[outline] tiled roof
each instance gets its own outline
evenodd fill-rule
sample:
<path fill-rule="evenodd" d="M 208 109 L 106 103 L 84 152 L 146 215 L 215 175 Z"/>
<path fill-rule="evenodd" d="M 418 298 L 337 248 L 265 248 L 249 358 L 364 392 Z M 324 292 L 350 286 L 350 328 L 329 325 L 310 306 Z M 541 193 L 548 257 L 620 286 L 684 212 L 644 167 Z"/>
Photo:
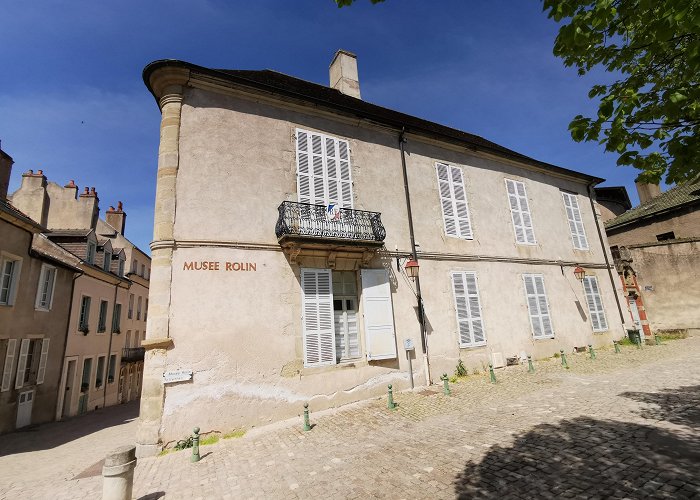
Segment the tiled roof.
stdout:
<path fill-rule="evenodd" d="M 610 220 L 605 223 L 605 229 L 611 229 L 616 228 L 633 223 L 639 220 L 653 217 L 659 214 L 698 203 L 700 203 L 700 175 L 692 180 L 671 189 L 642 204 L 627 211 L 615 218 Z"/>
<path fill-rule="evenodd" d="M 41 225 L 19 210 L 15 207 L 6 199 L 0 198 L 0 210 L 24 222 L 33 226 L 38 229 L 43 229 Z"/>
<path fill-rule="evenodd" d="M 567 169 L 537 160 L 494 143 L 476 135 L 376 105 L 344 94 L 336 89 L 290 76 L 271 70 L 230 70 L 206 68 L 182 61 L 174 60 L 158 60 L 147 65 L 143 73 L 144 82 L 151 92 L 150 76 L 160 68 L 171 67 L 179 67 L 187 69 L 193 73 L 226 80 L 238 85 L 276 93 L 283 96 L 304 101 L 386 125 L 399 130 L 404 129 L 409 133 L 418 133 L 445 140 L 459 143 L 475 150 L 479 150 L 502 157 L 545 169 L 599 183 L 604 180 L 597 177 Z"/>

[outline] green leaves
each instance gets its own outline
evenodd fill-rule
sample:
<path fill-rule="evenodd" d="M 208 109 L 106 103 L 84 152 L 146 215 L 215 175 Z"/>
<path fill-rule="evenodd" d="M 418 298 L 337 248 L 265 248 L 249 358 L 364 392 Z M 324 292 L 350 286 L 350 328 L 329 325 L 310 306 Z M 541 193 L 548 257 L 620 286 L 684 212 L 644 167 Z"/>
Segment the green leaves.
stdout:
<path fill-rule="evenodd" d="M 700 0 L 543 0 L 544 10 L 550 18 L 563 24 L 555 41 L 553 52 L 568 66 L 576 67 L 579 75 L 584 75 L 597 66 L 619 77 L 617 81 L 608 85 L 594 85 L 587 95 L 598 102 L 598 113 L 593 117 L 576 116 L 568 126 L 574 141 L 599 141 L 607 151 L 619 154 L 618 165 L 630 165 L 643 171 L 643 175 L 657 180 L 665 173 L 667 182 L 676 182 L 693 177 L 700 169 Z"/>

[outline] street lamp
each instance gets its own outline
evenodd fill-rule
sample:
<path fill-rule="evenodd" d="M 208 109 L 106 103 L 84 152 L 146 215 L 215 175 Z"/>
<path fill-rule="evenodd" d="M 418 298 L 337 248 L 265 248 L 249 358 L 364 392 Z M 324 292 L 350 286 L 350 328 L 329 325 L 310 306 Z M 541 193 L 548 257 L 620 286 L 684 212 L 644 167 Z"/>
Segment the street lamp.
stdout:
<path fill-rule="evenodd" d="M 411 259 L 405 264 L 404 268 L 407 275 L 409 277 L 414 281 L 418 277 L 419 273 L 419 263 L 415 260 Z"/>
<path fill-rule="evenodd" d="M 578 266 L 574 269 L 574 274 L 577 280 L 582 281 L 586 275 L 585 271 L 582 267 Z"/>

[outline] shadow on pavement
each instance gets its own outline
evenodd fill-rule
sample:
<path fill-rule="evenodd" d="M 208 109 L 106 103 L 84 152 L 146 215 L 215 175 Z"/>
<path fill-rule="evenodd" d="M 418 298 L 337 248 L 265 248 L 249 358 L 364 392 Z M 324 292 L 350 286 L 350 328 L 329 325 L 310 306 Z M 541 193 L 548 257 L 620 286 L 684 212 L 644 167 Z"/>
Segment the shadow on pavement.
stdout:
<path fill-rule="evenodd" d="M 655 420 L 664 420 L 676 424 L 689 426 L 694 429 L 700 428 L 700 385 L 686 386 L 675 389 L 666 389 L 655 393 L 633 392 L 625 392 L 620 395 L 636 401 L 656 406 L 643 409 L 639 414 L 644 418 Z"/>
<path fill-rule="evenodd" d="M 493 447 L 480 463 L 469 462 L 455 481 L 455 492 L 458 498 L 557 498 L 576 497 L 619 498 L 689 498 L 700 494 L 700 448 L 698 441 L 656 427 L 585 417 L 581 417 L 554 424 L 541 424 L 517 438 L 511 447 Z"/>
<path fill-rule="evenodd" d="M 157 500 L 165 496 L 165 492 L 163 491 L 160 491 L 152 493 L 140 497 L 136 500 Z"/>
<path fill-rule="evenodd" d="M 106 407 L 80 416 L 73 417 L 65 421 L 53 422 L 30 427 L 11 433 L 0 436 L 0 457 L 14 454 L 55 448 L 69 442 L 102 430 L 129 422 L 138 417 L 139 411 L 139 401 L 135 400 L 125 404 Z"/>

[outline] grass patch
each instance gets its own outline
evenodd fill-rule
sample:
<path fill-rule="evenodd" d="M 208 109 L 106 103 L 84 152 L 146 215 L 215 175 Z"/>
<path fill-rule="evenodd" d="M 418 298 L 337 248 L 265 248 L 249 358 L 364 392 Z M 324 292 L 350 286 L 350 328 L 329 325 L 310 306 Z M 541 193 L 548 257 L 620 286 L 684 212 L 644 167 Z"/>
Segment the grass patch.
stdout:
<path fill-rule="evenodd" d="M 217 443 L 220 439 L 219 435 L 218 434 L 214 434 L 206 437 L 200 440 L 200 446 L 209 445 L 211 445 Z"/>
<path fill-rule="evenodd" d="M 165 448 L 159 452 L 157 456 L 160 457 L 164 456 L 174 451 L 176 451 L 172 448 Z"/>
<path fill-rule="evenodd" d="M 620 345 L 627 346 L 632 346 L 637 345 L 631 341 L 628 337 L 625 337 L 618 341 L 619 346 Z"/>
<path fill-rule="evenodd" d="M 240 438 L 244 436 L 246 432 L 244 429 L 237 429 L 223 435 L 224 440 L 225 439 L 231 439 Z"/>

